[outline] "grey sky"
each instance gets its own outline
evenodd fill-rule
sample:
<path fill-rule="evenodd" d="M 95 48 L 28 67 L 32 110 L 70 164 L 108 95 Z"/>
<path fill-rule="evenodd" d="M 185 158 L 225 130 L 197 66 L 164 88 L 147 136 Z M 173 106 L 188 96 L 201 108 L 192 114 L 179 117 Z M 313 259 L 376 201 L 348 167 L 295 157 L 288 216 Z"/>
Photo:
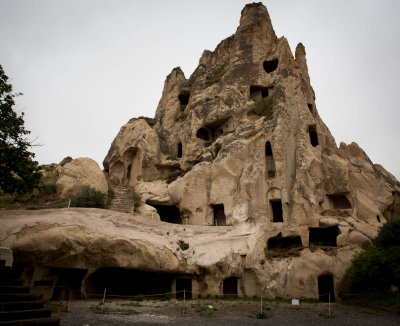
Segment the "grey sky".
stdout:
<path fill-rule="evenodd" d="M 56 162 L 69 155 L 75 158 L 85 156 L 95 159 L 100 165 L 120 127 L 132 117 L 154 116 L 165 78 L 175 66 L 180 66 L 187 77 L 193 72 L 204 49 L 213 50 L 221 40 L 234 33 L 239 23 L 240 13 L 247 1 L 236 0 L 196 1 L 148 0 L 144 1 L 126 0 L 0 0 L 0 63 L 17 91 L 25 93 L 18 100 L 18 109 L 25 112 L 26 126 L 43 146 L 32 148 L 41 164 Z M 375 163 L 380 164 L 400 179 L 400 155 L 399 134 L 400 112 L 398 95 L 400 87 L 400 0 L 271 0 L 262 2 L 267 6 L 276 34 L 287 38 L 293 51 L 299 41 L 306 47 L 311 83 L 316 93 L 317 109 L 339 145 L 341 141 L 358 143 Z"/>

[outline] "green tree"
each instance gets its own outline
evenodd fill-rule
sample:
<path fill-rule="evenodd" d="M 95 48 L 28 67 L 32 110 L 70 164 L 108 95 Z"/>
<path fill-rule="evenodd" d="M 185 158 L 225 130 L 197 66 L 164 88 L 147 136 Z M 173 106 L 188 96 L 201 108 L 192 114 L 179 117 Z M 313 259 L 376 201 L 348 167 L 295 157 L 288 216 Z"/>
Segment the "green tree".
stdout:
<path fill-rule="evenodd" d="M 353 258 L 352 265 L 347 271 L 343 283 L 343 290 L 355 293 L 364 293 L 369 292 L 382 293 L 386 293 L 391 285 L 400 286 L 400 220 L 392 220 L 383 225 L 380 229 L 377 236 L 369 247 L 364 251 L 359 253 Z"/>
<path fill-rule="evenodd" d="M 22 94 L 13 92 L 12 85 L 8 83 L 8 78 L 0 64 L 0 189 L 6 193 L 16 193 L 20 194 L 32 192 L 40 183 L 41 174 L 37 162 L 33 160 L 35 154 L 27 150 L 32 146 L 26 136 L 31 132 L 25 129 L 24 124 L 23 113 L 18 114 L 12 109 L 15 104 L 14 98 Z"/>

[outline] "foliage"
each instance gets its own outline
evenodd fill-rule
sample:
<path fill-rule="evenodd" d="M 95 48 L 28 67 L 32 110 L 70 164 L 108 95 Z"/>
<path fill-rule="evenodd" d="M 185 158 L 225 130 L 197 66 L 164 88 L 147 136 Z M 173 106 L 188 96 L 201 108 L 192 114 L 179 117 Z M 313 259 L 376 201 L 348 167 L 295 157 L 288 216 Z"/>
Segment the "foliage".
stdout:
<path fill-rule="evenodd" d="M 101 208 L 105 208 L 106 202 L 106 194 L 88 186 L 84 186 L 78 195 L 72 197 L 71 200 L 71 207 L 82 207 Z"/>
<path fill-rule="evenodd" d="M 225 74 L 227 66 L 228 66 L 229 60 L 225 60 L 223 63 L 217 66 L 212 70 L 211 74 L 206 77 L 206 82 L 208 86 L 209 86 L 218 82 L 222 77 Z"/>
<path fill-rule="evenodd" d="M 182 240 L 179 240 L 177 243 L 181 250 L 184 251 L 189 249 L 189 244 Z"/>
<path fill-rule="evenodd" d="M 7 83 L 8 78 L 0 64 L 0 188 L 3 192 L 11 194 L 15 192 L 19 194 L 30 193 L 39 185 L 41 174 L 37 162 L 33 160 L 35 154 L 28 151 L 31 144 L 26 137 L 30 132 L 24 128 L 24 113 L 18 114 L 12 109 L 15 104 L 14 98 L 21 94 L 12 93 L 12 85 Z"/>
<path fill-rule="evenodd" d="M 377 247 L 386 248 L 392 247 L 395 246 L 400 246 L 400 220 L 392 220 L 381 227 L 377 237 L 375 238 L 374 242 Z"/>
<path fill-rule="evenodd" d="M 400 286 L 400 220 L 392 220 L 384 225 L 379 231 L 378 235 L 374 240 L 372 245 L 364 251 L 358 254 L 353 258 L 351 267 L 347 271 L 342 284 L 342 292 L 359 293 L 375 292 L 376 293 L 387 293 L 391 285 Z"/>
<path fill-rule="evenodd" d="M 271 96 L 267 96 L 263 98 L 262 98 L 256 102 L 251 110 L 254 113 L 261 116 L 265 116 L 267 119 L 271 119 L 273 115 L 273 97 Z"/>
<path fill-rule="evenodd" d="M 152 118 L 143 116 L 139 116 L 141 117 L 138 117 L 138 119 L 143 119 L 147 122 L 149 126 L 153 126 L 155 125 L 157 121 L 156 118 Z"/>

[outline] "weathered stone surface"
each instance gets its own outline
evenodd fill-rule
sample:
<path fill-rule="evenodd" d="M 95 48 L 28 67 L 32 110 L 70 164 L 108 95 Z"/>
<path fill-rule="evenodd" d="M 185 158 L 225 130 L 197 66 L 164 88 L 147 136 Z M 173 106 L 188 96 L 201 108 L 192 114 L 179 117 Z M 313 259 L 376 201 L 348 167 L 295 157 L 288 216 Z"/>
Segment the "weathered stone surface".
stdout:
<path fill-rule="evenodd" d="M 336 294 L 340 282 L 355 252 L 361 250 L 361 245 L 376 236 L 378 228 L 389 219 L 400 218 L 400 184 L 389 172 L 374 164 L 357 144 L 341 144 L 339 149 L 330 132 L 319 116 L 308 72 L 305 47 L 301 44 L 297 46 L 294 57 L 285 38 L 276 36 L 266 9 L 262 4 L 251 4 L 244 7 L 237 32 L 221 42 L 214 51 L 203 51 L 197 70 L 187 79 L 180 68 L 175 68 L 166 79 L 153 124 L 143 119 L 133 119 L 123 126 L 113 142 L 103 164 L 110 183 L 132 187 L 141 202 L 134 216 L 99 210 L 73 210 L 0 213 L 1 244 L 16 250 L 18 258 L 30 263 L 36 259 L 38 263 L 49 268 L 68 266 L 87 269 L 89 274 L 101 267 L 119 267 L 149 271 L 184 274 L 196 280 L 198 291 L 204 295 L 222 294 L 224 278 L 238 277 L 238 294 L 250 296 L 262 294 L 268 296 L 318 298 L 318 276 L 331 274 Z M 191 246 L 185 252 L 176 247 L 179 240 L 185 240 Z M 262 102 L 267 113 L 261 116 L 252 110 Z M 164 223 L 159 220 L 185 224 Z"/>
<path fill-rule="evenodd" d="M 93 160 L 89 158 L 77 158 L 66 164 L 61 169 L 60 174 L 56 184 L 57 192 L 61 197 L 66 197 L 75 195 L 81 191 L 84 186 L 89 186 L 99 191 L 107 193 L 108 187 L 107 180 L 97 163 Z"/>

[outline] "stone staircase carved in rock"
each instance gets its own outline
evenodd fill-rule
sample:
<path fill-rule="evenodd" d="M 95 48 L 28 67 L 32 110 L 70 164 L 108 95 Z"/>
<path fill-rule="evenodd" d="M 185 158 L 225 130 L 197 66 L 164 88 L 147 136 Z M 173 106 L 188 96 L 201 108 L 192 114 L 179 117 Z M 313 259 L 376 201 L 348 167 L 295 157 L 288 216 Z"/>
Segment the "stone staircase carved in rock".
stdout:
<path fill-rule="evenodd" d="M 30 287 L 24 286 L 23 282 L 12 268 L 4 265 L 4 260 L 0 260 L 0 326 L 27 325 L 37 325 L 58 326 L 60 321 L 59 318 L 51 317 L 51 310 L 47 309 L 43 309 L 44 302 L 42 301 L 40 296 L 30 293 Z"/>
<path fill-rule="evenodd" d="M 113 186 L 114 194 L 114 198 L 113 198 L 109 207 L 110 210 L 126 213 L 131 213 L 132 215 L 134 208 L 134 203 L 132 189 L 126 186 L 115 186 L 114 188 Z"/>

